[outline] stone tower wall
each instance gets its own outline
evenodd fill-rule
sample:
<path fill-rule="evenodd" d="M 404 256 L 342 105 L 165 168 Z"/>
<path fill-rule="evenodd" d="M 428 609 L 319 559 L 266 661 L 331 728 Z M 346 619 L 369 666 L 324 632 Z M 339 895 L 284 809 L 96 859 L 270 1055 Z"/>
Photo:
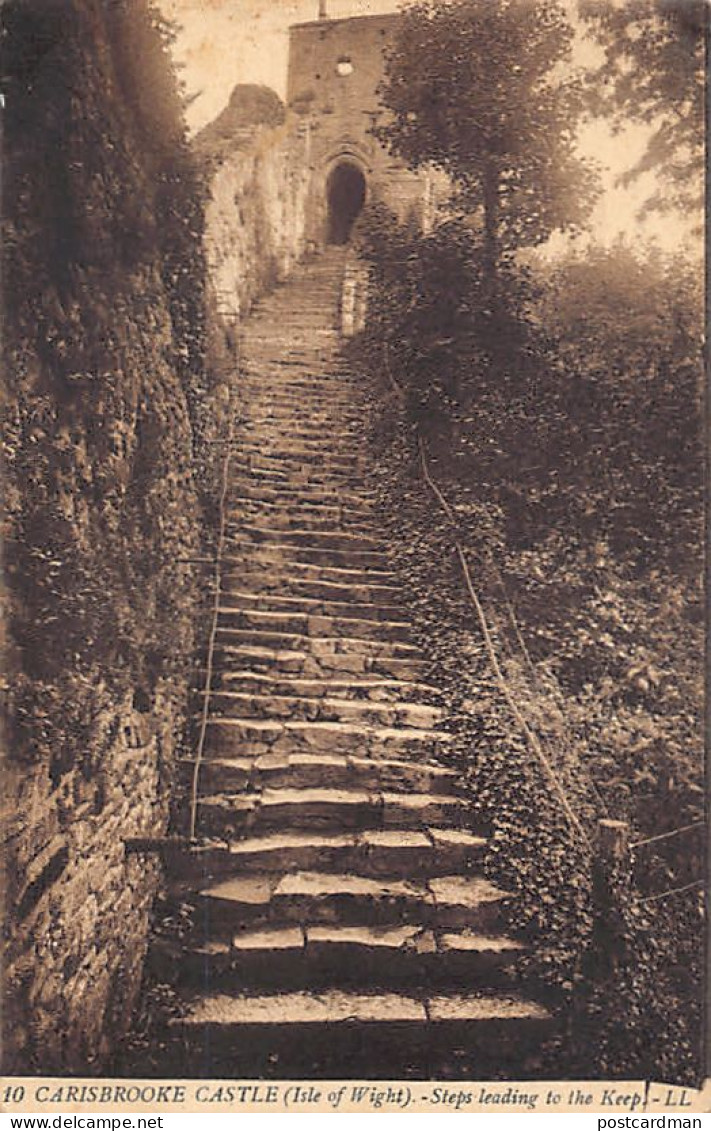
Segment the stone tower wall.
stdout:
<path fill-rule="evenodd" d="M 428 174 L 416 174 L 387 152 L 371 134 L 373 126 L 382 121 L 383 111 L 377 91 L 384 74 L 384 53 L 395 37 L 400 17 L 396 14 L 342 19 L 327 19 L 291 27 L 287 101 L 290 108 L 311 123 L 311 186 L 307 221 L 308 237 L 320 246 L 326 238 L 327 184 L 330 172 L 340 161 L 347 160 L 358 166 L 366 177 L 367 199 L 384 201 L 403 221 L 412 216 L 425 227 L 431 191 Z M 345 64 L 349 73 L 339 73 L 339 64 Z"/>

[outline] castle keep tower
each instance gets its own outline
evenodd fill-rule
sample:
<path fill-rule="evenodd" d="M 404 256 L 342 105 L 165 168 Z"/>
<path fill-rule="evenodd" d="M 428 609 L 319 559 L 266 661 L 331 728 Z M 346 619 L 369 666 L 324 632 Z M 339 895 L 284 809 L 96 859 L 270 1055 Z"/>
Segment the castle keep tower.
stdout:
<path fill-rule="evenodd" d="M 310 164 L 311 178 L 307 222 L 307 235 L 316 245 L 347 243 L 354 223 L 367 200 L 381 200 L 403 220 L 413 216 L 423 227 L 428 227 L 432 188 L 428 174 L 415 174 L 390 154 L 371 136 L 372 127 L 383 120 L 384 112 L 376 91 L 384 75 L 384 51 L 395 37 L 400 17 L 396 14 L 333 19 L 325 18 L 325 4 L 321 4 L 319 20 L 291 26 L 287 100 L 289 108 L 304 119 L 310 135 Z"/>

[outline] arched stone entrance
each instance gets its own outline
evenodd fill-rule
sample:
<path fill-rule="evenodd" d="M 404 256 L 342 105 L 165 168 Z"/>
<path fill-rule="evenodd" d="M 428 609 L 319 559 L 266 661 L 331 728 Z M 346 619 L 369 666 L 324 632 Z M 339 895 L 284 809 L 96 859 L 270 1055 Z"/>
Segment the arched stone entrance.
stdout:
<path fill-rule="evenodd" d="M 348 160 L 341 160 L 331 171 L 327 180 L 326 190 L 328 211 L 328 220 L 327 243 L 334 245 L 343 245 L 349 241 L 353 225 L 361 211 L 366 197 L 366 179 L 358 164 Z"/>

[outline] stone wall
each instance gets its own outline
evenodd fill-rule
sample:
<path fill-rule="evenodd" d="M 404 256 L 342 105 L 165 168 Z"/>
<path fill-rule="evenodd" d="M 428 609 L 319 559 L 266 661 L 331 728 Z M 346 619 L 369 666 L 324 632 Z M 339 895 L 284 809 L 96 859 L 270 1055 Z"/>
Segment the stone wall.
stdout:
<path fill-rule="evenodd" d="M 382 146 L 372 133 L 374 127 L 383 123 L 386 113 L 380 100 L 379 87 L 385 76 L 385 55 L 397 38 L 401 17 L 398 13 L 337 19 L 323 19 L 293 26 L 290 30 L 290 42 L 287 105 L 302 118 L 312 137 L 310 160 L 312 172 L 307 222 L 309 238 L 320 246 L 327 237 L 327 202 L 330 174 L 343 162 L 355 165 L 365 177 L 367 201 L 384 203 L 403 223 L 411 219 L 425 229 L 430 225 L 434 190 L 438 182 L 430 171 L 414 172 Z"/>
<path fill-rule="evenodd" d="M 4 169 L 7 375 L 2 418 L 6 462 L 4 527 L 6 719 L 2 810 L 5 911 L 3 970 L 4 1070 L 9 1073 L 102 1072 L 127 1026 L 139 989 L 151 907 L 160 874 L 152 858 L 126 856 L 125 838 L 161 835 L 167 827 L 171 778 L 185 727 L 202 600 L 198 575 L 209 475 L 196 475 L 195 453 L 210 437 L 196 432 L 196 421 L 212 419 L 209 400 L 224 394 L 203 363 L 208 345 L 198 317 L 205 266 L 193 235 L 201 214 L 180 119 L 180 103 L 163 45 L 145 0 L 24 0 L 6 7 L 8 79 Z"/>
<path fill-rule="evenodd" d="M 54 789 L 43 767 L 25 770 L 11 764 L 3 770 L 6 795 L 12 811 L 3 813 L 11 933 L 5 961 L 6 1028 L 4 1058 L 6 1071 L 22 1074 L 44 1071 L 92 1073 L 110 1064 L 115 1042 L 127 1030 L 140 986 L 150 912 L 160 876 L 156 863 L 144 857 L 126 858 L 123 839 L 134 834 L 155 835 L 165 830 L 166 796 L 160 782 L 161 765 L 173 760 L 175 705 L 156 701 L 147 716 L 135 712 L 129 696 L 123 704 L 108 704 L 95 729 L 106 743 L 101 780 L 89 780 L 78 767 L 63 776 Z"/>
<path fill-rule="evenodd" d="M 237 86 L 224 113 L 198 136 L 193 148 L 208 172 L 209 198 L 206 209 L 206 248 L 211 278 L 221 313 L 238 318 L 247 312 L 257 297 L 288 276 L 296 263 L 309 249 L 306 226 L 312 140 L 310 124 L 285 110 L 277 95 L 263 87 Z"/>

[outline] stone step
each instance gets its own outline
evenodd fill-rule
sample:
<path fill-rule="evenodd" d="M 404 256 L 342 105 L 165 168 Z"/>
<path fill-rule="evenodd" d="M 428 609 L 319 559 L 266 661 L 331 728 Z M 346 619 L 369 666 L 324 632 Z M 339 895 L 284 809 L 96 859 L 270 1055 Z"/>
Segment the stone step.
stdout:
<path fill-rule="evenodd" d="M 432 729 L 442 722 L 443 713 L 440 708 L 404 700 L 388 703 L 377 703 L 365 700 L 330 697 L 311 698 L 307 697 L 268 695 L 228 690 L 211 690 L 210 695 L 210 717 L 227 717 L 248 719 L 301 720 L 313 722 L 354 722 L 362 726 Z"/>
<path fill-rule="evenodd" d="M 276 530 L 270 526 L 242 523 L 227 522 L 228 537 L 234 532 L 240 539 L 248 539 L 250 543 L 258 547 L 290 547 L 312 551 L 346 551 L 350 553 L 366 554 L 369 561 L 379 565 L 385 558 L 385 549 L 380 541 L 364 533 L 339 530 L 316 531 L 312 529 L 298 528 Z"/>
<path fill-rule="evenodd" d="M 322 475 L 328 474 L 338 480 L 349 475 L 361 476 L 366 464 L 364 457 L 354 454 L 334 454 L 328 451 L 297 454 L 282 453 L 274 449 L 266 450 L 260 447 L 252 453 L 236 450 L 231 461 L 232 466 L 236 469 L 242 467 L 248 470 L 255 466 L 265 470 L 283 472 L 288 479 L 292 479 L 295 473 L 303 473 L 310 476 L 315 471 Z"/>
<path fill-rule="evenodd" d="M 303 392 L 297 394 L 281 393 L 269 385 L 269 378 L 262 376 L 261 381 L 267 383 L 267 390 L 250 392 L 241 412 L 248 412 L 248 429 L 243 425 L 244 415 L 240 415 L 235 422 L 236 436 L 249 442 L 254 432 L 265 433 L 265 439 L 270 442 L 287 434 L 295 439 L 319 440 L 323 443 L 324 434 L 333 437 L 335 443 L 340 437 L 345 445 L 350 446 L 355 443 L 364 451 L 367 436 L 364 431 L 362 410 L 355 412 L 349 406 L 347 398 L 335 403 L 307 400 Z M 251 451 L 259 450 L 259 443 L 253 440 Z"/>
<path fill-rule="evenodd" d="M 319 548 L 311 544 L 301 545 L 279 540 L 272 542 L 251 540 L 242 530 L 237 534 L 231 533 L 228 527 L 225 538 L 225 550 L 228 555 L 245 558 L 263 567 L 267 565 L 316 565 L 325 568 L 342 568 L 381 573 L 388 570 L 388 564 L 382 552 L 352 548 Z"/>
<path fill-rule="evenodd" d="M 204 887 L 212 878 L 237 877 L 254 872 L 277 874 L 298 871 L 344 872 L 350 874 L 407 879 L 448 875 L 456 871 L 462 873 L 481 869 L 487 839 L 468 829 L 428 826 L 420 830 L 390 829 L 322 833 L 317 831 L 279 830 L 227 843 L 206 841 L 190 851 L 176 850 L 167 860 L 168 874 L 172 880 L 202 882 Z"/>
<path fill-rule="evenodd" d="M 256 792 L 262 788 L 320 789 L 333 788 L 337 790 L 392 791 L 400 790 L 421 793 L 456 795 L 460 792 L 458 775 L 450 769 L 431 763 L 423 764 L 402 759 L 371 759 L 353 755 L 300 754 L 270 755 L 252 760 L 246 757 L 202 759 L 199 768 L 199 782 L 202 793 L 234 793 L 239 791 Z M 186 779 L 192 780 L 195 764 L 194 759 L 186 758 L 178 762 Z"/>
<path fill-rule="evenodd" d="M 317 657 L 338 654 L 358 655 L 373 658 L 399 658 L 416 659 L 421 654 L 416 646 L 401 641 L 345 635 L 349 626 L 343 621 L 343 635 L 308 635 L 304 633 L 291 633 L 254 627 L 242 628 L 231 627 L 219 619 L 217 629 L 217 642 L 241 646 L 253 646 L 271 649 L 309 652 Z"/>
<path fill-rule="evenodd" d="M 342 411 L 333 411 L 333 407 L 320 402 L 308 403 L 301 395 L 289 403 L 288 393 L 279 394 L 273 387 L 262 390 L 262 394 L 255 388 L 248 392 L 242 385 L 241 392 L 242 404 L 234 419 L 241 451 L 255 452 L 260 450 L 263 443 L 270 446 L 275 443 L 283 451 L 315 451 L 328 445 L 330 450 L 341 453 L 355 449 L 365 457 L 368 452 L 368 436 L 361 412 L 343 406 Z M 272 392 L 277 392 L 278 400 L 273 399 Z M 283 431 L 286 424 L 289 431 Z"/>
<path fill-rule="evenodd" d="M 416 659 L 338 652 L 317 654 L 303 650 L 271 648 L 234 644 L 218 641 L 215 652 L 217 670 L 223 669 L 229 672 L 236 664 L 240 668 L 247 667 L 254 672 L 285 673 L 320 679 L 344 675 L 379 675 L 397 679 L 418 681 L 427 675 L 428 665 L 424 660 Z"/>
<path fill-rule="evenodd" d="M 364 473 L 335 468 L 328 468 L 321 465 L 293 467 L 275 466 L 267 466 L 264 460 L 256 458 L 251 464 L 231 467 L 229 478 L 230 486 L 246 481 L 251 483 L 282 487 L 293 492 L 328 492 L 336 496 L 354 495 L 369 489 Z"/>
<path fill-rule="evenodd" d="M 253 393 L 250 398 L 249 413 L 249 430 L 245 432 L 243 450 L 260 451 L 260 443 L 251 438 L 257 430 L 266 443 L 283 442 L 285 422 L 289 428 L 289 438 L 297 445 L 303 442 L 308 446 L 323 446 L 325 429 L 335 448 L 343 444 L 348 445 L 356 441 L 363 448 L 364 442 L 362 413 L 341 413 L 308 411 L 301 405 L 301 416 L 295 413 L 292 406 L 275 402 L 270 393 L 261 398 Z"/>
<path fill-rule="evenodd" d="M 499 935 L 501 927 L 502 904 L 507 895 L 482 877 L 437 877 L 424 881 L 375 878 L 356 875 L 318 872 L 298 872 L 285 875 L 256 875 L 223 881 L 202 891 L 196 906 L 196 922 L 203 931 L 206 926 L 211 938 L 230 942 L 234 932 L 253 924 L 264 922 L 357 925 L 399 925 L 407 923 L 436 930 L 465 929 L 476 933 Z"/>
<path fill-rule="evenodd" d="M 431 993 L 419 997 L 393 993 L 361 993 L 334 990 L 318 995 L 307 992 L 243 995 L 198 993 L 186 1001 L 186 1013 L 170 1022 L 184 1050 L 186 1073 L 195 1075 L 195 1066 L 205 1064 L 205 1075 L 235 1079 L 291 1078 L 300 1079 L 402 1079 L 413 1074 L 422 1079 L 446 1079 L 447 1065 L 463 1060 L 480 1079 L 529 1078 L 525 1068 L 527 1057 L 535 1061 L 542 1043 L 555 1033 L 555 1022 L 542 1006 L 509 992 Z"/>
<path fill-rule="evenodd" d="M 245 463 L 231 462 L 230 481 L 237 475 L 248 475 L 254 480 L 260 481 L 269 478 L 274 482 L 293 488 L 323 489 L 338 493 L 347 491 L 356 493 L 366 485 L 363 471 L 356 467 L 336 467 L 326 461 L 310 464 L 299 462 L 288 463 L 270 458 L 262 454 Z"/>
<path fill-rule="evenodd" d="M 240 477 L 248 485 L 250 473 L 261 467 L 273 475 L 279 476 L 279 487 L 278 500 L 281 504 L 290 501 L 290 496 L 298 495 L 299 483 L 292 484 L 291 479 L 294 473 L 294 469 L 282 466 L 264 468 L 261 458 L 262 450 L 254 452 L 249 461 L 235 462 L 230 458 L 230 481 L 239 481 Z M 333 505 L 342 505 L 347 503 L 361 507 L 365 504 L 372 504 L 375 498 L 364 476 L 359 476 L 357 486 L 349 490 L 347 483 L 341 481 L 330 486 L 327 497 L 323 501 L 328 501 Z M 310 503 L 317 489 L 313 482 L 308 482 L 308 494 L 302 492 L 303 497 Z M 276 489 L 274 484 L 263 483 L 259 485 L 263 492 Z M 311 480 L 319 468 L 306 470 L 305 477 Z M 286 421 L 280 426 L 284 428 L 289 426 Z"/>
<path fill-rule="evenodd" d="M 414 727 L 405 728 L 378 726 L 366 723 L 229 717 L 221 718 L 212 716 L 207 722 L 207 738 L 212 756 L 222 755 L 255 758 L 266 754 L 319 753 L 352 755 L 355 750 L 359 756 L 402 759 L 434 758 L 451 743 L 452 737 L 446 732 Z"/>
<path fill-rule="evenodd" d="M 237 556 L 225 552 L 222 559 L 223 575 L 228 581 L 236 575 L 238 581 L 244 585 L 248 579 L 255 575 L 261 579 L 256 591 L 265 592 L 279 591 L 289 595 L 302 594 L 306 596 L 319 597 L 327 595 L 366 600 L 393 599 L 399 595 L 394 575 L 390 570 L 358 569 L 318 565 L 308 562 L 272 563 L 268 573 L 248 555 Z"/>
<path fill-rule="evenodd" d="M 354 403 L 354 387 L 353 378 L 329 365 L 328 359 L 313 352 L 302 357 L 300 366 L 284 367 L 277 352 L 270 348 L 260 348 L 258 357 L 242 367 L 240 374 L 240 391 L 243 404 L 255 403 L 262 408 L 283 406 L 293 408 L 297 419 L 304 420 L 304 409 L 312 409 L 316 412 L 325 413 L 330 409 L 346 415 L 350 421 L 358 418 Z"/>
<path fill-rule="evenodd" d="M 292 507 L 255 500 L 245 500 L 237 506 L 233 505 L 225 516 L 228 527 L 239 529 L 243 527 L 256 526 L 276 532 L 281 531 L 295 533 L 299 530 L 327 534 L 335 529 L 353 535 L 358 534 L 366 538 L 373 538 L 374 523 L 366 521 L 362 514 L 357 514 L 347 510 L 339 510 L 335 507 Z"/>
<path fill-rule="evenodd" d="M 345 391 L 348 395 L 348 404 L 351 409 L 357 408 L 362 403 L 358 395 L 358 386 L 353 374 L 341 362 L 329 347 L 329 343 L 319 342 L 315 348 L 309 348 L 308 343 L 296 340 L 287 355 L 260 341 L 253 357 L 249 359 L 244 352 L 240 369 L 240 388 L 252 389 L 258 394 L 264 395 L 272 389 L 277 391 L 282 383 L 301 382 L 312 400 L 317 399 L 314 395 L 315 381 L 320 380 L 328 384 L 328 391 Z M 270 378 L 271 384 L 264 384 L 264 377 Z"/>
<path fill-rule="evenodd" d="M 297 646 L 298 638 L 364 640 L 385 644 L 409 644 L 411 635 L 411 629 L 408 621 L 359 618 L 355 615 L 344 617 L 337 617 L 314 613 L 260 609 L 247 609 L 228 604 L 225 597 L 219 609 L 219 629 L 236 630 L 270 636 L 264 643 L 271 643 L 275 634 L 290 647 Z"/>
<path fill-rule="evenodd" d="M 360 601 L 333 601 L 302 596 L 291 596 L 279 593 L 249 593 L 239 589 L 229 588 L 223 585 L 222 590 L 226 604 L 244 610 L 257 610 L 272 613 L 293 613 L 306 617 L 315 616 L 362 621 L 403 622 L 404 618 L 402 606 L 395 604 L 376 603 Z"/>
<path fill-rule="evenodd" d="M 482 986 L 499 989 L 517 983 L 517 965 L 524 951 L 523 945 L 505 937 L 479 935 L 465 931 L 444 933 L 410 924 L 394 926 L 368 926 L 314 925 L 307 923 L 302 925 L 282 924 L 237 932 L 229 942 L 213 941 L 185 949 L 166 940 L 154 958 L 157 974 L 174 971 L 177 981 L 235 992 L 260 989 L 287 991 L 296 989 L 368 987 L 370 991 L 398 988 Z"/>
<path fill-rule="evenodd" d="M 315 396 L 307 381 L 301 388 L 291 388 L 278 380 L 274 379 L 273 373 L 263 369 L 250 386 L 249 379 L 241 378 L 242 407 L 249 410 L 248 422 L 251 430 L 261 420 L 278 421 L 283 429 L 285 425 L 299 430 L 311 428 L 326 436 L 331 425 L 346 427 L 348 438 L 355 435 L 363 436 L 363 412 L 361 408 L 354 409 L 352 393 L 347 388 L 332 389 Z M 238 420 L 242 421 L 246 418 L 242 414 Z"/>
<path fill-rule="evenodd" d="M 229 838 L 236 835 L 246 835 L 271 829 L 308 830 L 422 829 L 434 825 L 463 829 L 471 819 L 471 808 L 466 800 L 441 794 L 417 793 L 401 794 L 369 790 L 323 788 L 282 788 L 264 790 L 258 793 L 220 793 L 210 796 L 201 796 L 198 801 L 198 827 L 201 836 Z"/>
<path fill-rule="evenodd" d="M 297 382 L 304 389 L 306 402 L 327 404 L 331 395 L 347 402 L 345 407 L 354 413 L 362 404 L 353 374 L 346 369 L 326 343 L 318 342 L 316 349 L 309 349 L 307 344 L 301 341 L 295 341 L 287 357 L 260 342 L 254 357 L 249 358 L 243 352 L 240 370 L 240 391 L 265 399 L 270 391 L 278 393 L 281 388 Z"/>
<path fill-rule="evenodd" d="M 245 327 L 244 342 L 249 345 L 252 358 L 257 358 L 260 345 L 270 353 L 275 350 L 277 356 L 283 356 L 289 346 L 299 345 L 306 349 L 315 350 L 317 342 L 319 348 L 336 346 L 339 336 L 337 330 L 325 321 L 320 329 L 312 328 L 301 331 L 297 328 L 290 328 L 288 334 L 281 335 L 278 327 L 269 319 L 265 320 L 265 324 L 261 326 L 257 318 L 254 322 Z"/>
<path fill-rule="evenodd" d="M 351 429 L 344 427 L 337 429 L 332 422 L 324 423 L 311 434 L 301 428 L 297 430 L 291 412 L 285 411 L 275 416 L 266 424 L 259 425 L 260 440 L 256 443 L 241 439 L 238 432 L 233 449 L 238 458 L 235 467 L 240 467 L 239 460 L 248 457 L 250 462 L 258 462 L 260 454 L 295 457 L 301 454 L 316 455 L 319 451 L 324 452 L 323 430 L 329 427 L 330 441 L 341 454 L 346 453 L 367 464 L 364 452 L 364 444 L 362 438 Z M 286 429 L 292 444 L 286 445 L 284 435 Z"/>
<path fill-rule="evenodd" d="M 248 478 L 253 481 L 283 485 L 285 488 L 294 490 L 301 488 L 329 490 L 333 494 L 349 493 L 357 494 L 370 488 L 361 469 L 330 466 L 324 463 L 312 463 L 295 462 L 291 464 L 284 461 L 272 460 L 260 453 L 255 453 L 251 458 L 240 460 L 236 455 L 232 455 L 230 461 L 230 482 Z"/>
<path fill-rule="evenodd" d="M 359 451 L 354 448 L 352 453 L 331 457 L 327 450 L 300 453 L 283 451 L 280 439 L 276 435 L 272 443 L 267 439 L 252 451 L 241 446 L 234 449 L 230 464 L 234 472 L 257 467 L 284 472 L 288 479 L 295 472 L 303 471 L 310 476 L 315 472 L 332 474 L 339 476 L 346 474 L 355 474 L 361 482 L 366 463 Z M 289 427 L 286 418 L 281 427 Z"/>
<path fill-rule="evenodd" d="M 289 496 L 283 487 L 245 482 L 237 489 L 233 487 L 228 500 L 227 517 L 233 521 L 241 521 L 245 515 L 255 512 L 263 516 L 262 525 L 269 525 L 266 521 L 269 516 L 276 522 L 306 522 L 304 529 L 310 529 L 308 522 L 331 522 L 331 528 L 341 529 L 344 523 L 349 524 L 347 528 L 361 524 L 365 533 L 372 529 L 376 522 L 371 501 L 366 499 L 361 503 L 353 503 L 355 496 L 351 495 L 349 501 L 333 492 L 326 494 L 319 490 L 310 495 L 298 487 Z"/>
<path fill-rule="evenodd" d="M 231 671 L 221 670 L 213 687 L 243 691 L 252 691 L 260 694 L 281 695 L 314 698 L 334 697 L 338 698 L 371 701 L 375 703 L 396 703 L 405 698 L 415 702 L 436 705 L 440 695 L 439 690 L 427 684 L 401 680 L 375 678 L 347 679 L 328 678 L 320 679 L 305 679 L 273 676 L 244 669 Z M 204 678 L 199 687 L 204 688 Z"/>
<path fill-rule="evenodd" d="M 311 343 L 301 335 L 292 335 L 291 348 L 287 350 L 281 349 L 278 332 L 269 339 L 260 330 L 257 337 L 245 338 L 243 344 L 255 347 L 253 351 L 245 351 L 242 356 L 241 375 L 263 375 L 263 366 L 268 363 L 283 380 L 318 377 L 327 378 L 333 381 L 339 379 L 353 390 L 358 386 L 353 373 L 333 349 L 335 336 L 329 326 L 325 327 L 326 339 Z"/>
<path fill-rule="evenodd" d="M 315 464 L 338 467 L 361 467 L 367 465 L 367 457 L 362 444 L 349 440 L 347 444 L 338 444 L 334 438 L 322 439 L 320 446 L 315 442 L 310 445 L 303 441 L 299 444 L 287 442 L 286 438 L 275 430 L 273 437 L 262 436 L 259 443 L 241 443 L 235 446 L 235 467 L 243 462 L 248 465 L 257 457 L 260 461 L 263 457 L 285 465 Z"/>
<path fill-rule="evenodd" d="M 280 513 L 310 514 L 318 512 L 320 508 L 357 513 L 372 514 L 373 498 L 364 488 L 362 493 L 349 493 L 330 490 L 288 488 L 283 484 L 266 483 L 256 484 L 247 476 L 240 477 L 236 472 L 231 478 L 233 489 L 230 501 L 231 507 L 238 508 L 243 501 L 259 503 Z"/>
<path fill-rule="evenodd" d="M 276 517 L 288 517 L 295 519 L 301 516 L 324 520 L 331 518 L 334 529 L 340 529 L 339 524 L 345 519 L 353 523 L 362 522 L 365 529 L 373 528 L 375 521 L 372 496 L 361 496 L 357 489 L 346 497 L 345 492 L 331 490 L 327 493 L 319 493 L 313 486 L 303 489 L 298 486 L 289 489 L 284 481 L 278 485 L 265 483 L 257 484 L 244 478 L 238 489 L 234 483 L 228 500 L 227 515 L 235 519 L 240 519 L 247 507 L 263 508 L 265 514 L 269 513 Z M 231 480 L 236 480 L 238 469 L 234 469 Z"/>

